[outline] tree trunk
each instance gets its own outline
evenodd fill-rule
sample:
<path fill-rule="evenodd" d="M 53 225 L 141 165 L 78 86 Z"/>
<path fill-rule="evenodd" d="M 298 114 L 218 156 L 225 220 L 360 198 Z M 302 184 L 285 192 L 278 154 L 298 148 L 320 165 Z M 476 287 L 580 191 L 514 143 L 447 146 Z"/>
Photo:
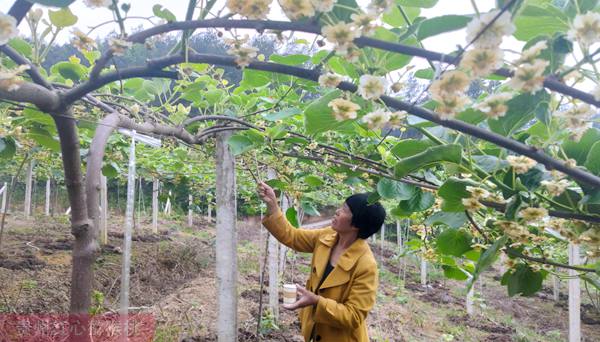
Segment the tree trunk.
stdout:
<path fill-rule="evenodd" d="M 238 274 L 237 263 L 236 200 L 235 160 L 229 148 L 227 141 L 231 134 L 230 132 L 217 134 L 216 149 L 216 201 L 217 205 L 216 230 L 216 261 L 218 312 L 217 322 L 218 341 L 237 341 L 237 282 Z"/>
<path fill-rule="evenodd" d="M 568 301 L 569 315 L 569 342 L 581 342 L 581 324 L 580 311 L 581 301 L 580 280 L 578 276 L 578 272 L 574 270 L 569 270 L 568 273 L 570 277 L 568 281 L 569 303 Z M 579 251 L 579 245 L 571 243 L 569 243 L 568 248 L 569 265 L 578 265 L 581 263 Z"/>
<path fill-rule="evenodd" d="M 278 321 L 279 313 L 279 282 L 278 259 L 278 255 L 279 243 L 275 237 L 271 234 L 269 234 L 268 250 L 269 250 L 268 260 L 269 278 L 269 308 L 276 322 Z M 276 178 L 276 172 L 272 169 L 268 169 L 267 174 L 267 179 L 272 179 Z"/>
<path fill-rule="evenodd" d="M 158 234 L 158 209 L 159 205 L 158 201 L 159 185 L 159 180 L 155 178 L 153 181 L 152 202 L 152 226 L 153 232 L 154 234 Z"/>
<path fill-rule="evenodd" d="M 51 180 L 47 178 L 46 183 L 45 203 L 45 216 L 49 216 L 50 214 L 50 209 L 51 189 Z"/>
<path fill-rule="evenodd" d="M 33 173 L 34 166 L 35 162 L 34 160 L 31 160 L 28 167 L 26 177 L 25 199 L 24 200 L 24 214 L 27 219 L 31 216 L 32 198 Z"/>
<path fill-rule="evenodd" d="M 100 202 L 101 210 L 99 223 L 100 225 L 100 232 L 101 240 L 102 244 L 108 244 L 108 216 L 109 210 L 108 205 L 107 178 L 102 174 L 100 184 Z"/>

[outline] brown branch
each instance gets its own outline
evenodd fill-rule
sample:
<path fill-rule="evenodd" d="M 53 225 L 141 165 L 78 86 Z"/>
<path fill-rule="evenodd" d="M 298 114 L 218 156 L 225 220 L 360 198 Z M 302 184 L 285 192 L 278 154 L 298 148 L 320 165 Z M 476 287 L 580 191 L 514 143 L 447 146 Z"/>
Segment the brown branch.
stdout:
<path fill-rule="evenodd" d="M 582 272 L 595 272 L 595 270 L 591 268 L 579 267 L 560 263 L 544 258 L 540 258 L 528 256 L 525 255 L 512 248 L 507 248 L 506 253 L 512 256 L 531 261 L 539 263 L 544 264 L 555 266 L 561 268 L 574 270 Z"/>
<path fill-rule="evenodd" d="M 464 210 L 465 214 L 471 224 L 479 233 L 485 240 L 486 242 L 490 242 L 491 241 L 487 235 L 475 221 L 472 216 L 469 212 L 468 210 Z"/>

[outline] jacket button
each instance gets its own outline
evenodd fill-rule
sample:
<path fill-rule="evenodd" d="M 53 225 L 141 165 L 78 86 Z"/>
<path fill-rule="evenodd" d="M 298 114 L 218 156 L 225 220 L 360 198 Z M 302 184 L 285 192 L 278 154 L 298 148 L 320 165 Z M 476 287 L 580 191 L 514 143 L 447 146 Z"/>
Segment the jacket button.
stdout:
<path fill-rule="evenodd" d="M 313 266 L 313 273 L 316 273 L 316 267 Z"/>
<path fill-rule="evenodd" d="M 316 341 L 320 341 L 321 340 L 321 336 L 319 335 L 316 336 Z"/>

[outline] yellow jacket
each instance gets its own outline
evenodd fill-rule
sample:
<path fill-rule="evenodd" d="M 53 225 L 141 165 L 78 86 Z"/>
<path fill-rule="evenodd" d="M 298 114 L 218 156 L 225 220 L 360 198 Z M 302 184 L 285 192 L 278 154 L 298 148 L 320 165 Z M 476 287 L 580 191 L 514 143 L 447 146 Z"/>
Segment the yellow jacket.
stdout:
<path fill-rule="evenodd" d="M 366 316 L 375 304 L 378 281 L 378 268 L 374 257 L 366 241 L 359 238 L 345 251 L 318 291 L 320 298 L 316 305 L 303 308 L 299 313 L 301 328 L 305 341 L 309 341 L 314 327 L 315 341 L 324 342 L 369 342 L 367 331 Z M 337 233 L 330 227 L 322 229 L 296 229 L 287 220 L 281 211 L 266 217 L 263 221 L 264 226 L 283 244 L 297 251 L 313 253 L 310 276 L 306 284 L 308 290 L 314 292 L 320 281 L 330 257 L 330 253 L 337 240 Z"/>

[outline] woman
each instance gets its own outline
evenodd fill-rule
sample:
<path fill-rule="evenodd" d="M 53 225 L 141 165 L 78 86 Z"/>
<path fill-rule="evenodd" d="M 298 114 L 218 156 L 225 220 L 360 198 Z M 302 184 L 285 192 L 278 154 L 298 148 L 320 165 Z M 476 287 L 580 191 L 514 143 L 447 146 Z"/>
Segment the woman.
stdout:
<path fill-rule="evenodd" d="M 375 304 L 378 281 L 378 272 L 377 265 L 366 239 L 378 231 L 383 223 L 386 215 L 384 208 L 378 203 L 368 205 L 367 194 L 356 194 L 347 198 L 345 202 L 335 213 L 331 226 L 323 229 L 296 229 L 288 222 L 278 206 L 276 196 L 272 188 L 261 181 L 258 187 L 259 195 L 266 204 L 268 216 L 263 220 L 263 225 L 283 244 L 297 251 L 313 253 L 311 272 L 305 288 L 297 284 L 299 298 L 294 304 L 283 304 L 284 308 L 291 310 L 301 309 L 300 314 L 301 328 L 305 341 L 339 342 L 352 341 L 362 342 L 369 341 L 367 331 L 366 316 Z"/>

